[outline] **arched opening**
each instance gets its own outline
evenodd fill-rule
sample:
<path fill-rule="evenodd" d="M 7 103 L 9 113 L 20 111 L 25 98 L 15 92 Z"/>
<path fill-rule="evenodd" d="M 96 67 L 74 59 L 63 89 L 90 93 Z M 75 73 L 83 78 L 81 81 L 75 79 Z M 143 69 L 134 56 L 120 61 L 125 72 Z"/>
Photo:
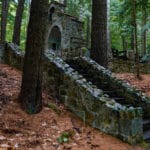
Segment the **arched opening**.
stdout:
<path fill-rule="evenodd" d="M 49 12 L 49 21 L 52 21 L 52 17 L 54 12 L 55 12 L 55 8 L 53 7 L 52 7 Z"/>
<path fill-rule="evenodd" d="M 51 31 L 51 32 L 49 36 L 49 48 L 55 51 L 60 51 L 61 43 L 61 33 L 58 27 L 56 26 L 54 26 Z"/>

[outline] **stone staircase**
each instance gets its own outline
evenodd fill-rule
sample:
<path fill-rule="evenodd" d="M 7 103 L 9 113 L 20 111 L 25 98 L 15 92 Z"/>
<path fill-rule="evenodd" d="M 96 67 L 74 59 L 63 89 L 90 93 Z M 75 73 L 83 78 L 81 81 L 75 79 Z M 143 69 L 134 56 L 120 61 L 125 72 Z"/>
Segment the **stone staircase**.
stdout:
<path fill-rule="evenodd" d="M 147 119 L 143 119 L 143 139 L 148 142 L 150 142 L 150 119 L 149 118 Z"/>
<path fill-rule="evenodd" d="M 107 82 L 100 81 L 99 78 L 96 78 L 90 74 L 88 72 L 85 68 L 81 68 L 83 67 L 79 64 L 73 63 L 70 62 L 69 65 L 85 78 L 88 82 L 90 82 L 94 85 L 99 89 L 103 90 L 103 93 L 109 97 L 109 98 L 113 99 L 117 102 L 121 104 L 130 106 L 130 105 L 128 102 L 126 105 L 125 101 L 125 97 L 120 96 L 116 93 L 115 89 L 112 89 L 107 83 Z"/>
<path fill-rule="evenodd" d="M 99 65 L 94 61 L 89 58 L 84 57 L 82 58 L 75 58 L 65 61 L 48 50 L 45 53 L 43 65 L 44 70 L 43 75 L 43 85 L 51 90 L 55 90 L 57 98 L 69 109 L 86 122 L 93 127 L 98 129 L 106 133 L 110 134 L 119 138 L 131 144 L 139 142 L 143 139 L 150 141 L 150 99 L 143 94 L 139 91 L 133 88 L 127 83 L 125 83 L 112 76 L 111 72 L 103 67 Z M 5 63 L 17 68 L 22 69 L 23 64 L 23 60 L 24 54 L 19 51 L 14 45 L 8 43 L 5 50 Z"/>
<path fill-rule="evenodd" d="M 108 96 L 110 98 L 115 100 L 116 102 L 121 104 L 122 105 L 129 107 L 133 106 L 134 107 L 142 107 L 142 105 L 133 103 L 133 99 L 131 97 L 131 102 L 130 99 L 126 101 L 127 97 L 125 95 L 118 92 L 117 92 L 116 88 L 114 88 L 111 84 L 110 80 L 104 80 L 100 78 L 93 74 L 95 71 L 95 69 L 94 68 L 90 68 L 90 66 L 84 64 L 86 63 L 81 59 L 73 59 L 71 60 L 67 60 L 67 63 L 80 74 L 89 82 L 90 82 L 97 87 L 97 88 L 102 90 L 104 94 Z M 143 115 L 143 139 L 146 141 L 150 142 L 150 115 L 148 116 Z M 133 97 L 133 96 L 130 92 L 130 96 Z M 143 112 L 145 109 L 146 108 L 143 108 Z M 140 99 L 139 97 L 138 99 Z M 145 112 L 144 114 L 146 114 Z"/>

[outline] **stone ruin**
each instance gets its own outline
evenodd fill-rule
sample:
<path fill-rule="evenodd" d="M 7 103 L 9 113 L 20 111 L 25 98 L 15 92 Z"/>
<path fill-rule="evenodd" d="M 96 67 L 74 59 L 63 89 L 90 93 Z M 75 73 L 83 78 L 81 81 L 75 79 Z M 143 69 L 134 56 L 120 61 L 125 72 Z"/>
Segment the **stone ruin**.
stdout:
<path fill-rule="evenodd" d="M 150 140 L 150 98 L 131 86 L 131 85 L 118 79 L 114 77 L 110 71 L 101 66 L 91 59 L 86 57 L 74 57 L 82 55 L 80 49 L 84 44 L 82 36 L 82 29 L 83 23 L 76 18 L 68 15 L 64 13 L 65 5 L 57 2 L 52 2 L 50 6 L 49 13 L 49 24 L 50 24 L 48 40 L 47 45 L 47 50 L 45 50 L 45 55 L 43 61 L 44 74 L 43 79 L 43 86 L 51 91 L 54 90 L 58 99 L 69 109 L 91 126 L 111 135 L 115 136 L 131 144 L 139 142 L 143 140 Z M 0 46 L 0 61 L 1 61 L 22 70 L 24 58 L 24 53 L 18 49 L 18 47 L 11 43 L 7 43 Z M 49 49 L 53 49 L 52 51 Z"/>
<path fill-rule="evenodd" d="M 150 98 L 146 96 L 141 92 L 134 88 L 129 84 L 118 79 L 114 77 L 110 71 L 101 66 L 91 59 L 86 57 L 80 57 L 72 58 L 65 60 L 59 57 L 52 51 L 46 50 L 45 55 L 43 61 L 44 72 L 43 81 L 43 86 L 48 89 L 49 89 L 50 93 L 55 90 L 56 96 L 60 102 L 64 103 L 64 105 L 78 116 L 85 122 L 95 128 L 99 129 L 99 130 L 117 137 L 131 144 L 137 143 L 143 140 L 150 140 L 150 134 Z M 22 69 L 23 65 L 23 60 L 24 54 L 13 44 L 7 43 L 4 50 L 4 62 L 10 65 L 19 69 Z"/>
<path fill-rule="evenodd" d="M 79 56 L 82 55 L 82 47 L 85 47 L 85 44 L 83 36 L 83 22 L 79 21 L 79 19 L 78 18 L 65 13 L 66 4 L 65 3 L 61 3 L 54 1 L 52 1 L 49 8 L 49 30 L 47 40 L 48 41 L 46 47 L 49 49 L 54 51 L 58 56 L 65 57 Z"/>

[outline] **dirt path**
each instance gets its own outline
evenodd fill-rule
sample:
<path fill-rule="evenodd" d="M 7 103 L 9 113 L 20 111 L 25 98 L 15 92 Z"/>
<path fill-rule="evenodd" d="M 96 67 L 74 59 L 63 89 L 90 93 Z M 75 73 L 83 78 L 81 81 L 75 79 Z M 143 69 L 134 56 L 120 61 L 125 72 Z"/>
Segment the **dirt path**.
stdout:
<path fill-rule="evenodd" d="M 6 147 L 14 148 L 18 150 L 143 150 L 145 149 L 138 146 L 131 146 L 123 142 L 118 139 L 111 136 L 98 131 L 86 125 L 78 118 L 72 113 L 67 110 L 63 105 L 59 105 L 55 103 L 55 99 L 54 99 L 49 95 L 45 92 L 43 92 L 43 96 L 44 104 L 43 110 L 39 114 L 35 115 L 29 115 L 22 111 L 19 106 L 17 102 L 17 98 L 20 90 L 21 78 L 21 72 L 17 70 L 6 65 L 0 64 L 0 150 L 8 149 Z M 56 139 L 65 133 L 69 134 L 68 138 L 70 142 L 61 144 Z M 47 106 L 50 104 L 51 109 Z"/>

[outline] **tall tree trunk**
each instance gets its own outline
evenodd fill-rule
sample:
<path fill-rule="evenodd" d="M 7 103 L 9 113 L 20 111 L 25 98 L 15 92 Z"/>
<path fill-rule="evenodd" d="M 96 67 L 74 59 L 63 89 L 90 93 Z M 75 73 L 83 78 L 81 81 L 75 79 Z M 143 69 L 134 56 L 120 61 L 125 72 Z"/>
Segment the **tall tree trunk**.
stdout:
<path fill-rule="evenodd" d="M 45 45 L 46 37 L 48 22 L 48 0 L 32 0 L 31 5 L 30 16 L 27 34 L 26 48 L 25 49 L 26 51 L 24 61 L 23 73 L 21 90 L 20 95 L 20 100 L 22 108 L 28 113 L 32 114 L 40 112 L 42 108 L 42 62 Z"/>
<path fill-rule="evenodd" d="M 107 23 L 107 0 L 92 0 L 92 26 L 91 43 L 91 58 L 95 60 L 96 62 L 105 67 L 109 66 L 108 65 L 107 50 L 108 52 L 108 40 Z"/>
<path fill-rule="evenodd" d="M 6 39 L 6 33 L 7 19 L 8 12 L 9 6 L 9 0 L 2 0 L 2 9 L 1 22 L 1 38 L 0 36 L 1 42 L 4 42 Z"/>
<path fill-rule="evenodd" d="M 134 20 L 133 16 L 133 12 L 132 14 L 131 21 L 131 28 L 132 26 L 131 33 L 131 41 L 130 46 L 131 44 L 131 51 L 132 49 L 135 53 L 134 48 L 134 39 L 135 41 L 134 36 L 134 22 L 133 18 Z"/>
<path fill-rule="evenodd" d="M 136 14 L 136 0 L 132 0 L 132 8 L 133 6 L 132 14 L 133 18 L 134 32 L 134 49 L 136 53 L 136 58 L 135 56 L 136 62 L 136 72 L 138 79 L 140 77 L 139 64 L 139 54 L 138 49 L 137 34 L 137 29 Z"/>
<path fill-rule="evenodd" d="M 110 0 L 107 0 L 107 46 L 108 46 L 107 50 L 108 48 L 107 52 L 108 58 L 109 60 L 113 58 L 112 53 L 111 47 L 110 34 L 110 23 L 109 25 L 110 19 Z"/>
<path fill-rule="evenodd" d="M 131 15 L 131 41 L 130 42 L 131 50 L 133 50 L 135 54 L 135 52 L 134 49 L 135 51 L 134 46 L 134 40 L 135 42 L 134 35 L 134 19 L 133 10 L 132 8 Z M 132 4 L 133 5 L 133 1 Z M 132 7 L 133 7 L 134 6 L 132 6 Z"/>
<path fill-rule="evenodd" d="M 125 38 L 125 36 L 121 36 L 122 40 L 123 51 L 126 51 L 127 49 L 127 44 Z"/>
<path fill-rule="evenodd" d="M 142 30 L 141 37 L 141 49 L 142 55 L 145 55 L 146 53 L 146 30 L 145 28 L 143 32 L 143 28 Z M 142 6 L 142 28 L 146 25 L 147 21 L 147 15 L 146 6 Z"/>
<path fill-rule="evenodd" d="M 18 5 L 16 13 L 15 22 L 14 26 L 13 35 L 12 42 L 18 45 L 20 45 L 20 37 L 21 27 L 22 19 L 24 8 L 24 6 L 25 0 L 19 0 L 18 3 Z"/>
<path fill-rule="evenodd" d="M 86 31 L 87 29 L 86 33 L 87 31 L 86 40 L 86 47 L 89 48 L 90 48 L 90 17 L 91 16 L 87 15 L 87 26 Z"/>

